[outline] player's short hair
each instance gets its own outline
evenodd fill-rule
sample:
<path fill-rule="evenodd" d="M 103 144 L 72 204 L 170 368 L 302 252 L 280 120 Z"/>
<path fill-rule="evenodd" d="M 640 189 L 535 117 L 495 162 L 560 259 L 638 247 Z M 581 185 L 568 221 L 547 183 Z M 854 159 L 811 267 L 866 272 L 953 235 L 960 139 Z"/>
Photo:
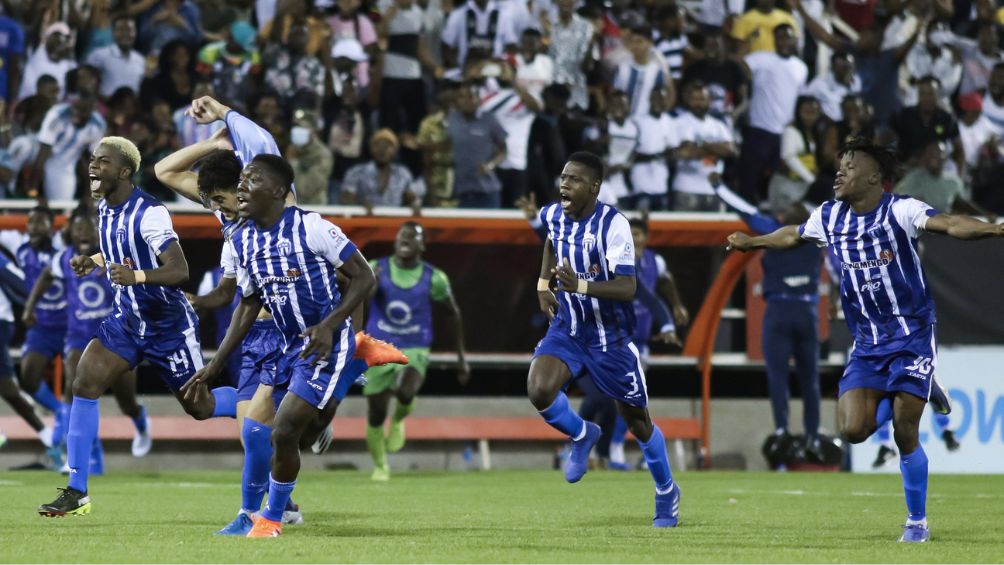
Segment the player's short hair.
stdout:
<path fill-rule="evenodd" d="M 866 154 L 877 162 L 879 166 L 883 182 L 893 181 L 896 165 L 896 158 L 894 152 L 887 147 L 876 144 L 865 138 L 861 137 L 856 137 L 848 140 L 841 148 L 838 153 L 838 159 L 843 157 L 846 154 L 860 152 Z"/>
<path fill-rule="evenodd" d="M 647 221 L 641 218 L 633 218 L 629 220 L 629 226 L 632 230 L 636 228 L 646 235 L 650 234 L 649 233 L 649 226 Z"/>
<path fill-rule="evenodd" d="M 604 167 L 602 159 L 593 153 L 586 151 L 578 151 L 573 153 L 568 157 L 567 161 L 582 164 L 589 168 L 594 174 L 597 181 L 601 181 L 604 177 Z"/>
<path fill-rule="evenodd" d="M 46 205 L 39 205 L 32 208 L 29 215 L 38 213 L 48 217 L 50 222 L 54 221 L 55 217 L 54 211 Z"/>
<path fill-rule="evenodd" d="M 242 168 L 240 162 L 232 151 L 220 150 L 208 155 L 200 161 L 197 179 L 198 190 L 201 198 L 206 201 L 211 193 L 216 191 L 231 192 L 236 192 L 236 188 L 239 182 Z"/>
<path fill-rule="evenodd" d="M 267 169 L 270 174 L 285 188 L 287 193 L 291 190 L 295 175 L 293 169 L 286 160 L 279 156 L 270 154 L 258 154 L 252 160 L 252 162 Z"/>
<path fill-rule="evenodd" d="M 424 239 L 424 227 L 418 222 L 413 220 L 409 220 L 401 224 L 399 229 L 409 228 L 413 229 L 416 233 L 418 235 Z"/>
<path fill-rule="evenodd" d="M 139 171 L 141 163 L 141 156 L 139 150 L 133 142 L 123 137 L 117 136 L 109 136 L 101 139 L 98 146 L 106 146 L 111 147 L 118 151 L 126 161 L 132 168 L 133 173 Z"/>

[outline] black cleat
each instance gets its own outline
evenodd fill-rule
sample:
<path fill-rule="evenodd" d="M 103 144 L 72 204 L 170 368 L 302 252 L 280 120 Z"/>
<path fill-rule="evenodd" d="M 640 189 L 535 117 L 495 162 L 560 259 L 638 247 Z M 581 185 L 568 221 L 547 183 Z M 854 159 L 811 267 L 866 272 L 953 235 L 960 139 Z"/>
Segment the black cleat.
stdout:
<path fill-rule="evenodd" d="M 933 410 L 940 414 L 946 415 L 950 414 L 952 410 L 952 406 L 948 391 L 941 384 L 935 376 L 932 376 L 932 383 L 931 390 L 928 402 Z"/>
<path fill-rule="evenodd" d="M 89 496 L 85 493 L 72 488 L 58 488 L 61 492 L 57 499 L 51 503 L 42 505 L 38 507 L 38 511 L 41 516 L 50 517 L 60 517 L 70 515 L 80 515 L 89 514 L 91 510 L 91 504 Z"/>
<path fill-rule="evenodd" d="M 942 438 L 946 445 L 947 451 L 955 451 L 960 448 L 960 444 L 956 438 L 952 430 L 945 429 L 942 433 Z"/>
<path fill-rule="evenodd" d="M 897 456 L 897 452 L 895 449 L 882 445 L 879 450 L 876 458 L 872 465 L 874 469 L 880 468 L 886 463 Z"/>

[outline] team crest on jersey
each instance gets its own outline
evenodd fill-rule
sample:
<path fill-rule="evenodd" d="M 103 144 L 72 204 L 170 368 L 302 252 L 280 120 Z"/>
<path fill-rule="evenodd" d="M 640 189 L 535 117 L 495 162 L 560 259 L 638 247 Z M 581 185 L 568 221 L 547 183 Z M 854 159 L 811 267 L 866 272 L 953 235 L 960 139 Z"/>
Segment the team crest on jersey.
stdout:
<path fill-rule="evenodd" d="M 276 244 L 276 248 L 278 252 L 281 256 L 287 256 L 291 253 L 292 249 L 292 245 L 289 241 L 284 239 L 279 239 Z"/>
<path fill-rule="evenodd" d="M 116 236 L 119 242 L 121 243 L 125 243 L 127 237 L 126 230 L 122 228 L 119 228 L 116 232 Z"/>
<path fill-rule="evenodd" d="M 595 248 L 596 242 L 595 236 L 588 234 L 583 237 L 582 243 L 583 247 L 586 252 L 591 252 Z"/>

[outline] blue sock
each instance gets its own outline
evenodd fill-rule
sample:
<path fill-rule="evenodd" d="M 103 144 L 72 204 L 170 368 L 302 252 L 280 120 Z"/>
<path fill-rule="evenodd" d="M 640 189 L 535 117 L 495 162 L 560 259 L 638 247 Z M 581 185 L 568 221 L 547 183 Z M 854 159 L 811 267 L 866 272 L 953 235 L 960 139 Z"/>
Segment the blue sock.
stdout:
<path fill-rule="evenodd" d="M 547 423 L 558 430 L 574 439 L 578 438 L 584 433 L 585 429 L 584 421 L 580 416 L 570 409 L 567 397 L 564 392 L 559 391 L 553 403 L 547 408 L 540 413 Z"/>
<path fill-rule="evenodd" d="M 942 431 L 949 429 L 950 420 L 948 415 L 942 414 L 934 411 L 934 418 L 938 429 Z"/>
<path fill-rule="evenodd" d="M 885 423 L 879 426 L 875 433 L 877 437 L 883 445 L 889 446 L 890 442 L 891 435 L 890 430 L 891 426 L 889 422 L 885 422 Z"/>
<path fill-rule="evenodd" d="M 628 429 L 627 425 L 623 418 L 619 415 L 617 415 L 611 437 L 611 443 L 624 443 Z"/>
<path fill-rule="evenodd" d="M 69 403 L 62 402 L 59 411 L 56 415 L 55 420 L 55 424 L 53 430 L 53 446 L 61 446 L 65 438 L 67 432 L 71 407 Z"/>
<path fill-rule="evenodd" d="M 147 421 L 146 422 L 147 411 L 145 406 L 140 405 L 140 413 L 137 417 L 131 418 L 137 431 L 140 433 L 145 433 Z"/>
<path fill-rule="evenodd" d="M 277 522 L 281 521 L 284 510 L 296 484 L 295 480 L 287 483 L 277 482 L 269 474 L 269 484 L 268 501 L 261 515 L 266 519 Z"/>
<path fill-rule="evenodd" d="M 36 392 L 32 395 L 33 399 L 48 410 L 54 413 L 54 414 L 58 412 L 63 403 L 58 400 L 46 382 L 42 381 L 39 386 Z"/>
<path fill-rule="evenodd" d="M 269 484 L 269 473 L 272 454 L 272 447 L 270 442 L 271 428 L 245 416 L 242 429 L 245 455 L 242 476 L 242 509 L 252 513 L 260 510 L 262 501 Z"/>
<path fill-rule="evenodd" d="M 653 432 L 647 442 L 638 441 L 651 474 L 656 484 L 656 490 L 658 494 L 664 494 L 671 491 L 673 484 L 666 447 L 665 439 L 659 427 L 653 424 Z"/>
<path fill-rule="evenodd" d="M 221 417 L 236 418 L 236 412 L 237 392 L 235 387 L 223 386 L 212 389 L 211 391 L 216 400 L 212 417 L 216 418 Z"/>
<path fill-rule="evenodd" d="M 876 417 L 876 425 L 879 429 L 886 423 L 891 420 L 893 412 L 892 397 L 884 397 L 879 401 L 877 405 L 875 419 Z"/>
<path fill-rule="evenodd" d="M 99 410 L 98 401 L 74 396 L 71 408 L 67 438 L 67 460 L 70 470 L 68 486 L 82 492 L 87 492 L 87 481 L 91 451 L 97 436 L 99 424 Z"/>
<path fill-rule="evenodd" d="M 918 521 L 926 518 L 926 500 L 928 476 L 928 459 L 922 447 L 918 445 L 917 449 L 909 454 L 901 454 L 900 463 L 900 468 L 902 476 L 909 519 Z"/>

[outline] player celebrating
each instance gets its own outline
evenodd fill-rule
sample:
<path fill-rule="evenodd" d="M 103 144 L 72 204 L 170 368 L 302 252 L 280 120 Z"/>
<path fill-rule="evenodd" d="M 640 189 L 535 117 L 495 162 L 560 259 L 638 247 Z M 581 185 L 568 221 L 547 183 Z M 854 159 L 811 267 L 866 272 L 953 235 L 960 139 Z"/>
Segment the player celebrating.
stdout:
<path fill-rule="evenodd" d="M 552 320 L 546 336 L 538 344 L 529 370 L 528 387 L 530 401 L 549 424 L 572 439 L 572 447 L 565 472 L 565 479 L 571 483 L 579 481 L 588 469 L 589 452 L 600 437 L 600 426 L 584 420 L 571 410 L 563 390 L 572 380 L 587 376 L 601 390 L 616 401 L 619 411 L 638 441 L 656 485 L 654 527 L 674 527 L 678 524 L 680 492 L 671 475 L 664 437 L 660 429 L 652 423 L 647 408 L 647 390 L 639 352 L 631 342 L 635 327 L 633 301 L 636 289 L 634 246 L 628 220 L 614 208 L 597 201 L 603 176 L 603 162 L 593 153 L 577 152 L 570 156 L 560 176 L 560 202 L 541 209 L 540 220 L 548 229 L 537 290 L 540 307 Z M 557 278 L 557 295 L 549 287 L 553 276 Z"/>
<path fill-rule="evenodd" d="M 289 388 L 276 413 L 271 438 L 274 453 L 266 505 L 247 537 L 273 537 L 281 534 L 281 515 L 295 485 L 300 465 L 299 444 L 307 429 L 320 419 L 327 422 L 357 376 L 349 370 L 355 346 L 350 315 L 376 287 L 371 267 L 341 230 L 317 215 L 284 204 L 293 182 L 293 169 L 280 156 L 257 155 L 243 171 L 237 193 L 238 207 L 249 221 L 232 236 L 231 243 L 235 254 L 237 277 L 243 298 L 215 358 L 185 386 L 196 391 L 206 380 L 212 380 L 224 368 L 226 358 L 245 337 L 264 302 L 268 303 L 283 339 L 283 349 L 275 384 Z M 335 275 L 336 269 L 349 279 L 344 296 L 339 292 Z"/>
<path fill-rule="evenodd" d="M 7 257 L 6 252 L 0 252 L 0 395 L 38 433 L 41 441 L 45 442 L 47 438 L 51 442 L 52 432 L 51 428 L 46 428 L 34 410 L 33 406 L 24 398 L 15 378 L 15 370 L 9 351 L 9 346 L 14 334 L 14 304 L 24 304 L 26 297 L 23 271 Z M 0 448 L 6 443 L 6 438 L 0 432 Z"/>
<path fill-rule="evenodd" d="M 423 261 L 421 256 L 425 249 L 423 227 L 416 222 L 410 221 L 402 225 L 396 236 L 393 256 L 371 261 L 377 280 L 377 288 L 372 300 L 366 333 L 395 345 L 409 358 L 409 364 L 403 367 L 390 365 L 367 370 L 364 392 L 368 400 L 368 422 L 366 442 L 374 463 L 372 480 L 387 481 L 390 477 L 386 453 L 399 451 L 405 444 L 404 420 L 413 410 L 415 397 L 425 377 L 432 338 L 432 301 L 444 304 L 454 320 L 458 365 L 458 378 L 463 385 L 469 379 L 469 367 L 465 359 L 465 353 L 461 312 L 452 294 L 449 281 L 444 272 Z M 392 418 L 389 435 L 384 438 L 384 424 L 392 396 L 398 403 Z"/>
<path fill-rule="evenodd" d="M 838 257 L 841 267 L 841 300 L 854 335 L 855 346 L 839 384 L 838 423 L 842 434 L 852 443 L 864 442 L 886 420 L 893 419 L 895 440 L 901 454 L 900 467 L 903 480 L 908 516 L 900 542 L 926 542 L 929 538 L 926 514 L 928 459 L 918 440 L 920 419 L 927 401 L 936 411 L 947 414 L 952 409 L 946 392 L 934 378 L 936 363 L 935 309 L 917 250 L 917 238 L 922 230 L 965 240 L 1004 236 L 1004 226 L 989 224 L 969 217 L 943 214 L 916 199 L 884 192 L 882 184 L 891 180 L 895 161 L 890 150 L 855 139 L 841 150 L 839 170 L 834 184 L 835 200 L 822 204 L 802 226 L 787 226 L 767 235 L 752 237 L 738 232 L 728 237 L 729 247 L 742 251 L 761 248 L 790 249 L 809 241 L 828 246 L 830 253 Z"/>
<path fill-rule="evenodd" d="M 223 394 L 203 394 L 189 399 L 177 391 L 203 365 L 198 336 L 198 323 L 194 312 L 178 286 L 188 280 L 188 265 L 166 208 L 152 197 L 133 185 L 130 179 L 140 167 L 140 153 L 132 141 L 119 137 L 105 137 L 93 153 L 88 167 L 91 196 L 99 200 L 100 253 L 90 257 L 80 255 L 72 258 L 70 265 L 78 276 L 85 276 L 100 266 L 106 266 L 108 276 L 116 291 L 114 315 L 103 320 L 96 338 L 89 343 L 77 367 L 67 438 L 69 484 L 52 503 L 41 505 L 38 510 L 43 517 L 88 514 L 92 506 L 87 492 L 88 456 L 99 428 L 98 398 L 121 374 L 134 368 L 143 359 L 149 360 L 168 387 L 173 390 L 187 413 L 199 420 L 220 416 L 234 417 L 236 392 L 232 387 Z"/>

